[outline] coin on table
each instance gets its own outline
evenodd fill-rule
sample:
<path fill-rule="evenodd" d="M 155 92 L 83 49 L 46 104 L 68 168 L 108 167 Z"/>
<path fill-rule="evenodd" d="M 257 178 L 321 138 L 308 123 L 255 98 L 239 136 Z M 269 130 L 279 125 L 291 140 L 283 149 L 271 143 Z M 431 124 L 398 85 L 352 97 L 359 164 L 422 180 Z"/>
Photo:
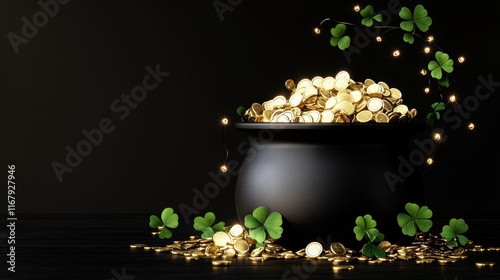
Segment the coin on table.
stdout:
<path fill-rule="evenodd" d="M 334 242 L 330 244 L 330 248 L 331 252 L 332 252 L 337 255 L 344 255 L 346 253 L 346 249 L 344 245 L 342 243 L 338 242 Z"/>
<path fill-rule="evenodd" d="M 237 252 L 238 253 L 247 253 L 249 251 L 250 247 L 248 243 L 244 240 L 237 240 L 234 244 L 234 248 Z"/>
<path fill-rule="evenodd" d="M 316 257 L 320 256 L 323 251 L 323 247 L 321 244 L 321 243 L 315 241 L 308 244 L 305 249 L 306 255 L 309 257 Z"/>
<path fill-rule="evenodd" d="M 226 246 L 227 244 L 231 239 L 231 238 L 226 232 L 222 231 L 219 231 L 215 233 L 214 234 L 212 237 L 214 244 L 220 247 Z"/>

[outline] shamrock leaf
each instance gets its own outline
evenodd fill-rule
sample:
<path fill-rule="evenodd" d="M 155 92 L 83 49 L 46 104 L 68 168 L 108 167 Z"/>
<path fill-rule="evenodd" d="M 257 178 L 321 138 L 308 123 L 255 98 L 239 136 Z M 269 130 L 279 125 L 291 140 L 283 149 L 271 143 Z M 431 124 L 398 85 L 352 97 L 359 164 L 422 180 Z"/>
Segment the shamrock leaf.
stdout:
<path fill-rule="evenodd" d="M 357 217 L 355 221 L 356 225 L 353 230 L 355 234 L 358 241 L 361 241 L 365 236 L 368 240 L 369 238 L 367 231 L 369 230 L 375 228 L 377 224 L 376 221 L 372 219 L 372 216 L 367 214 L 363 217 L 361 216 Z"/>
<path fill-rule="evenodd" d="M 374 256 L 378 258 L 385 258 L 386 256 L 386 252 L 381 248 L 373 244 L 369 243 L 366 243 L 362 248 L 362 254 L 370 258 L 374 257 Z"/>
<path fill-rule="evenodd" d="M 433 224 L 430 219 L 434 213 L 426 206 L 422 206 L 421 209 L 418 204 L 412 203 L 407 203 L 405 208 L 408 214 L 402 213 L 398 213 L 397 218 L 398 224 L 402 229 L 403 234 L 410 236 L 416 236 L 416 227 L 423 232 L 428 232 Z"/>
<path fill-rule="evenodd" d="M 436 102 L 430 105 L 432 106 L 433 111 L 427 115 L 427 124 L 432 127 L 433 127 L 438 120 L 440 120 L 441 116 L 441 113 L 439 113 L 445 109 L 445 106 L 444 102 Z"/>
<path fill-rule="evenodd" d="M 242 106 L 239 106 L 237 109 L 237 114 L 242 117 L 243 117 L 244 113 L 245 115 L 246 109 L 246 108 Z"/>
<path fill-rule="evenodd" d="M 258 206 L 253 212 L 253 213 L 245 216 L 244 221 L 245 226 L 249 229 L 250 236 L 258 242 L 256 243 L 263 243 L 268 236 L 273 239 L 279 239 L 283 233 L 282 224 L 282 215 L 278 212 L 273 212 L 269 214 L 268 208 L 264 206 Z"/>
<path fill-rule="evenodd" d="M 403 37 L 404 42 L 406 42 L 410 44 L 413 44 L 414 42 L 414 36 L 410 33 L 405 33 Z"/>
<path fill-rule="evenodd" d="M 215 232 L 222 231 L 224 230 L 225 223 L 224 222 L 220 222 L 214 225 L 214 223 L 216 219 L 215 214 L 212 212 L 207 212 L 204 217 L 199 216 L 194 219 L 194 226 L 193 224 L 194 229 L 199 230 L 197 231 L 202 231 L 202 233 L 201 237 L 204 238 L 208 238 L 213 236 Z"/>
<path fill-rule="evenodd" d="M 344 50 L 346 49 L 350 46 L 350 42 L 351 40 L 349 36 L 344 35 L 346 30 L 346 25 L 342 24 L 338 24 L 333 28 L 331 29 L 332 39 L 331 37 L 330 43 L 333 47 L 337 47 L 337 45 L 340 50 Z"/>
<path fill-rule="evenodd" d="M 151 215 L 149 225 L 151 228 L 155 228 L 162 227 L 159 236 L 162 239 L 167 238 L 171 238 L 172 236 L 172 232 L 167 228 L 177 228 L 178 226 L 178 216 L 174 211 L 172 208 L 168 207 L 163 210 L 161 214 L 161 219 L 155 215 Z"/>
<path fill-rule="evenodd" d="M 449 225 L 447 225 L 443 226 L 442 231 L 440 235 L 447 240 L 449 245 L 454 246 L 458 246 L 456 239 L 458 239 L 458 241 L 462 246 L 466 244 L 468 240 L 469 239 L 462 234 L 468 230 L 468 226 L 463 219 L 460 219 L 452 218 L 449 223 Z"/>
<path fill-rule="evenodd" d="M 363 18 L 361 22 L 364 26 L 370 27 L 373 25 L 373 21 L 381 22 L 382 20 L 382 15 L 380 14 L 376 14 L 374 11 L 373 7 L 370 5 L 369 5 L 365 7 L 360 13 Z"/>
<path fill-rule="evenodd" d="M 440 86 L 447 88 L 451 85 L 450 84 L 448 77 L 442 77 L 438 82 Z"/>
<path fill-rule="evenodd" d="M 419 4 L 414 8 L 414 12 L 412 13 L 409 8 L 405 7 L 402 8 L 399 13 L 400 18 L 404 20 L 400 24 L 401 29 L 408 32 L 415 32 L 415 25 L 421 32 L 427 32 L 429 28 L 432 23 L 432 19 L 428 15 L 428 11 L 422 6 L 424 5 Z"/>
<path fill-rule="evenodd" d="M 431 72 L 431 76 L 439 80 L 441 79 L 443 74 L 442 71 L 449 73 L 453 72 L 453 66 L 454 62 L 453 60 L 449 58 L 449 55 L 443 52 L 439 51 L 437 51 L 435 55 L 436 60 L 429 61 L 428 68 Z"/>

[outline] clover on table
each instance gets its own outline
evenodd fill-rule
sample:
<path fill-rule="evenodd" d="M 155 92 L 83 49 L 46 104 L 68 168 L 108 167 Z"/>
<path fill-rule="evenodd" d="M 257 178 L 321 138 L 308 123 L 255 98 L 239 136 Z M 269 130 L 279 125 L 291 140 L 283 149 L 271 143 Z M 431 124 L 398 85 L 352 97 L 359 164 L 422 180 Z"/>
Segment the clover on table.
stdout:
<path fill-rule="evenodd" d="M 338 47 L 340 50 L 344 50 L 348 48 L 350 45 L 351 40 L 349 36 L 345 35 L 346 30 L 347 28 L 345 24 L 338 24 L 333 28 L 331 30 L 331 34 L 332 36 L 330 40 L 330 44 L 334 47 Z"/>
<path fill-rule="evenodd" d="M 245 226 L 249 229 L 249 233 L 251 237 L 257 241 L 257 247 L 262 247 L 265 240 L 269 237 L 275 240 L 280 238 L 283 232 L 282 223 L 282 216 L 279 212 L 275 211 L 270 213 L 267 207 L 263 206 L 258 206 L 252 213 L 245 216 L 244 221 Z"/>
<path fill-rule="evenodd" d="M 416 28 L 423 32 L 427 32 L 432 23 L 432 19 L 428 15 L 428 13 L 424 6 L 419 4 L 415 6 L 413 14 L 410 9 L 406 7 L 402 7 L 399 13 L 400 18 L 404 20 L 400 24 L 400 28 L 408 32 L 404 34 L 403 39 L 406 43 L 413 44 L 414 40 L 413 34 Z"/>
<path fill-rule="evenodd" d="M 197 230 L 202 232 L 201 238 L 207 238 L 212 237 L 215 233 L 216 232 L 225 230 L 225 224 L 224 222 L 220 222 L 216 224 L 214 224 L 216 219 L 215 214 L 212 212 L 209 212 L 205 213 L 204 217 L 198 216 L 194 219 L 194 223 L 193 227 Z"/>
<path fill-rule="evenodd" d="M 178 226 L 178 216 L 174 211 L 172 208 L 168 207 L 163 210 L 161 214 L 161 218 L 155 215 L 151 215 L 150 217 L 149 226 L 152 228 L 157 228 L 162 227 L 161 232 L 160 230 L 159 238 L 163 239 L 167 238 L 167 239 L 172 237 L 172 232 L 168 229 L 171 228 L 177 228 Z"/>
<path fill-rule="evenodd" d="M 385 236 L 376 229 L 377 224 L 371 215 L 367 214 L 363 216 L 358 216 L 355 221 L 356 225 L 353 230 L 355 234 L 358 241 L 366 240 L 366 243 L 363 245 L 362 250 L 363 255 L 370 257 L 385 258 L 386 254 L 384 250 L 373 243 L 378 243 L 384 240 Z"/>
<path fill-rule="evenodd" d="M 397 216 L 397 220 L 398 224 L 402 229 L 403 234 L 410 236 L 415 236 L 418 229 L 423 232 L 428 232 L 434 223 L 430 219 L 434 213 L 426 206 L 419 207 L 419 205 L 414 203 L 410 203 L 405 204 L 405 208 L 408 214 L 404 213 L 399 213 Z"/>
<path fill-rule="evenodd" d="M 442 231 L 440 235 L 448 241 L 448 244 L 454 247 L 458 246 L 458 243 L 463 246 L 467 243 L 468 240 L 469 239 L 462 234 L 468 231 L 468 226 L 463 219 L 459 219 L 453 218 L 449 220 L 449 225 L 447 225 L 443 226 Z M 458 242 L 457 244 L 457 240 L 458 238 Z"/>

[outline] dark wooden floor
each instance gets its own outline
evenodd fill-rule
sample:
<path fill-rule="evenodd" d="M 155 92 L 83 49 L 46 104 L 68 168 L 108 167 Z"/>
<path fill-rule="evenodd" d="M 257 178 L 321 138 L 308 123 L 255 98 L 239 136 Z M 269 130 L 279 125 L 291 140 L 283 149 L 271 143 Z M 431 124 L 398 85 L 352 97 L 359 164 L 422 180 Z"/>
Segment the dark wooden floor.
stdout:
<path fill-rule="evenodd" d="M 469 257 L 451 264 L 417 264 L 413 261 L 399 261 L 378 264 L 352 263 L 354 270 L 334 272 L 331 263 L 326 260 L 314 261 L 303 258 L 295 259 L 278 259 L 255 263 L 248 260 L 233 260 L 230 266 L 224 267 L 212 266 L 211 260 L 205 259 L 187 261 L 183 256 L 176 256 L 168 252 L 146 251 L 142 249 L 131 249 L 130 245 L 136 243 L 144 243 L 152 246 L 169 244 L 174 240 L 184 240 L 197 232 L 189 226 L 180 225 L 170 240 L 160 240 L 152 236 L 148 225 L 149 215 L 20 215 L 16 224 L 16 273 L 8 272 L 5 258 L 9 248 L 5 241 L 6 229 L 2 226 L 0 233 L 3 242 L 0 243 L 1 265 L 0 279 L 66 279 L 70 280 L 85 279 L 146 280 L 193 279 L 438 279 L 442 280 L 485 279 L 500 279 L 500 252 L 493 251 L 477 252 L 469 252 Z M 485 247 L 500 247 L 499 233 L 500 227 L 500 219 L 490 219 L 471 216 L 467 220 L 470 228 L 467 236 Z M 496 262 L 495 266 L 478 268 L 475 264 L 481 261 Z"/>

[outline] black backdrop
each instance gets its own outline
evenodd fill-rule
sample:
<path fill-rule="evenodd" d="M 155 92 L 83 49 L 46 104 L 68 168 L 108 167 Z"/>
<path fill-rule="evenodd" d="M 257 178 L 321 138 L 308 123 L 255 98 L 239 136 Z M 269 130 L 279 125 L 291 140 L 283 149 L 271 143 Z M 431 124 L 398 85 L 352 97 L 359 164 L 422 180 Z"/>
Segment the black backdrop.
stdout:
<path fill-rule="evenodd" d="M 235 108 L 267 100 L 285 91 L 284 81 L 289 78 L 297 80 L 306 77 L 333 75 L 345 68 L 355 81 L 371 78 L 401 89 L 405 103 L 418 109 L 418 120 L 423 122 L 437 96 L 421 92 L 427 81 L 417 73 L 424 57 L 420 50 L 402 42 L 400 31 L 389 31 L 382 44 L 371 43 L 348 62 L 340 51 L 329 44 L 329 26 L 318 37 L 312 30 L 324 17 L 357 23 L 350 1 L 155 1 L 41 1 L 59 4 L 45 19 L 41 13 L 42 8 L 37 1 L 14 1 L 0 0 L 0 11 L 2 42 L 0 46 L 1 83 L 0 120 L 0 157 L 5 181 L 8 164 L 16 164 L 16 211 L 20 213 L 159 213 L 166 206 L 193 205 L 194 192 L 215 179 L 210 174 L 217 173 L 226 156 L 223 137 L 229 149 L 229 160 L 242 161 L 243 155 L 237 152 L 237 146 L 246 140 L 246 135 L 230 127 L 222 128 L 221 119 L 227 116 L 232 123 L 239 120 Z M 497 206 L 499 165 L 496 132 L 498 125 L 498 93 L 500 78 L 496 40 L 499 26 L 496 19 L 499 2 L 459 0 L 454 1 L 422 1 L 433 20 L 429 33 L 436 37 L 436 43 L 454 58 L 463 54 L 467 60 L 463 65 L 455 64 L 454 76 L 460 104 L 468 96 L 471 103 L 470 118 L 477 126 L 473 133 L 468 132 L 464 123 L 457 130 L 447 126 L 448 140 L 440 146 L 433 166 L 423 173 L 428 206 L 438 213 L 500 213 Z M 202 211 L 231 212 L 234 208 L 234 184 L 237 178 L 232 176 L 216 197 L 212 198 Z M 73 167 L 58 178 L 52 165 L 66 164 L 68 150 L 84 149 L 85 133 L 93 135 L 94 143 L 86 156 L 71 159 Z M 481 100 L 474 97 L 480 77 L 494 82 L 490 96 Z M 146 80 L 149 92 L 136 91 L 150 71 L 157 72 L 156 79 Z M 404 54 L 398 59 L 391 58 L 391 51 L 400 47 Z M 386 1 L 373 1 L 376 9 L 387 9 Z M 24 18 L 33 24 L 34 15 L 38 25 L 30 30 Z M 402 1 L 402 5 L 415 6 L 418 1 Z M 122 99 L 137 93 L 138 101 Z M 218 13 L 214 3 L 226 11 Z"/>

